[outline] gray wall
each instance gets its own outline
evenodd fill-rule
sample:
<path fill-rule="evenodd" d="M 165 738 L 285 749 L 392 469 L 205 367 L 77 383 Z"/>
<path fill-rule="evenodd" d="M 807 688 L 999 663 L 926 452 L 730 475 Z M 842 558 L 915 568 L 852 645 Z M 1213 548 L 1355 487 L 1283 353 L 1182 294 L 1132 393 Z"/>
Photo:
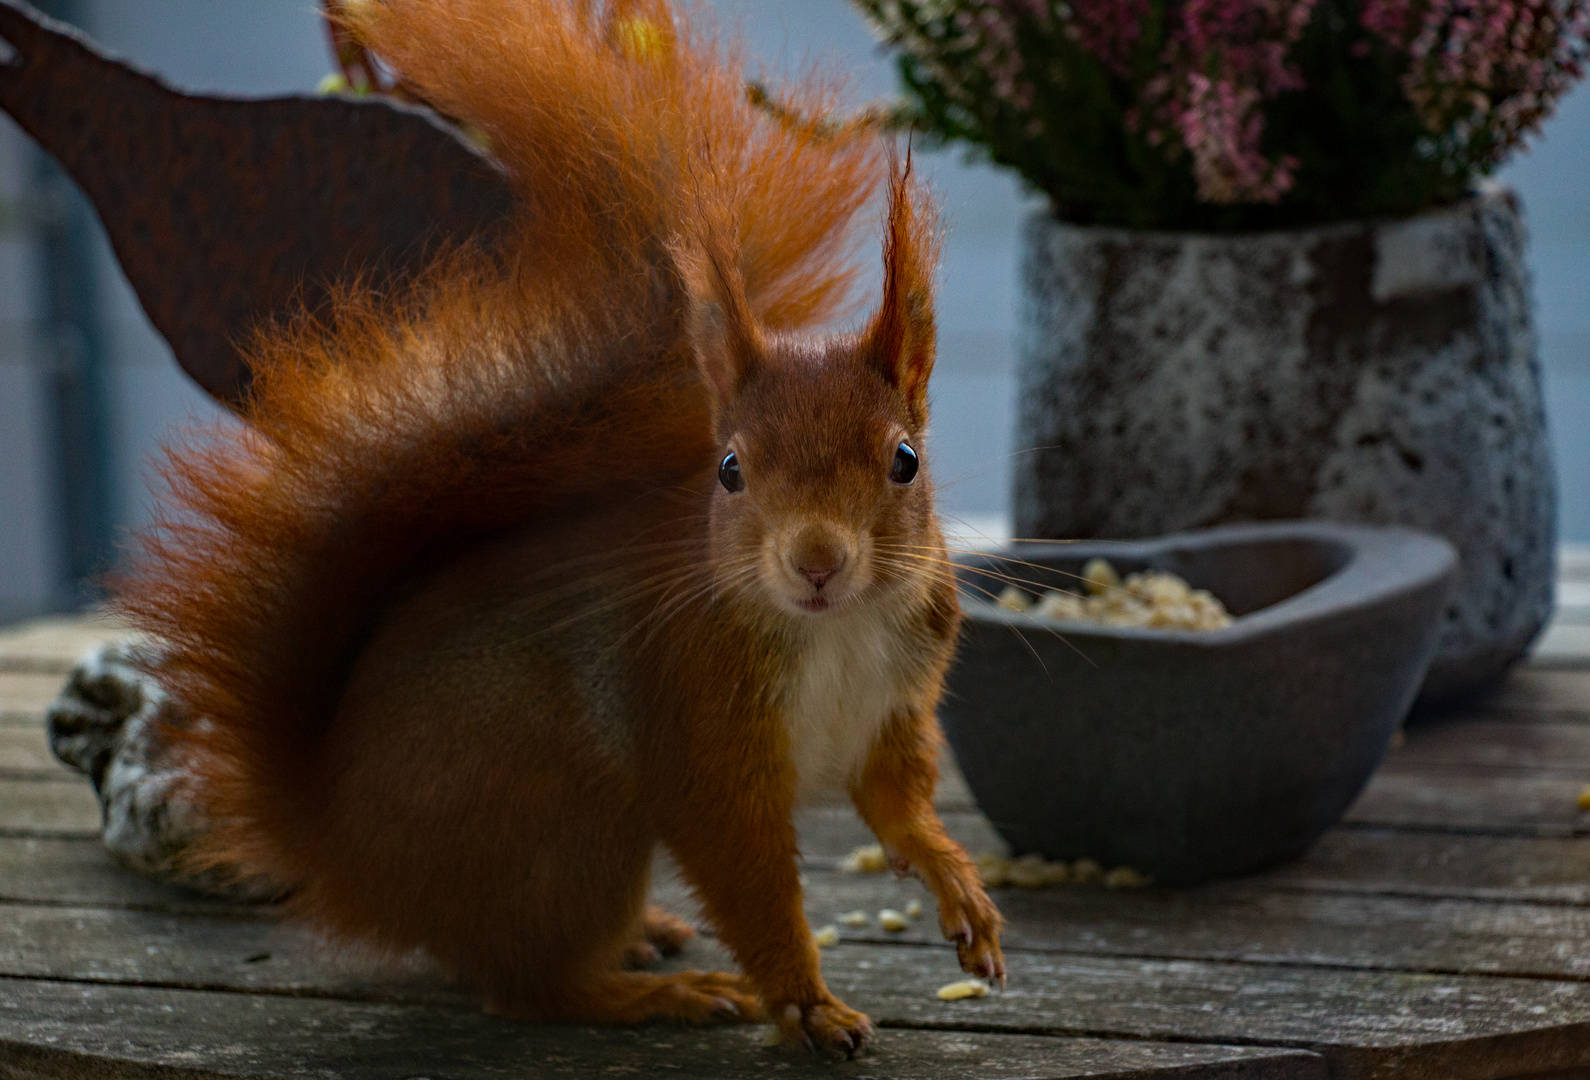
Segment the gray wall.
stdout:
<path fill-rule="evenodd" d="M 16 219 L 30 186 L 32 161 L 27 138 L 6 121 L 0 120 L 0 201 L 7 209 L 0 231 L 0 620 L 40 609 L 49 602 L 63 570 L 58 531 L 55 527 L 52 495 L 57 486 L 39 423 L 45 407 L 31 320 L 38 306 L 35 286 L 35 254 L 26 230 Z"/>
<path fill-rule="evenodd" d="M 924 159 L 947 208 L 950 228 L 941 290 L 942 361 L 934 383 L 934 461 L 948 514 L 978 520 L 1004 511 L 1012 407 L 1011 332 L 1015 309 L 1015 237 L 1028 201 L 1013 178 L 986 168 L 965 166 L 953 152 Z M 1582 87 L 1565 105 L 1538 147 L 1507 170 L 1530 209 L 1543 356 L 1563 490 L 1563 537 L 1590 541 L 1590 186 L 1590 95 Z M 86 30 L 101 43 L 189 89 L 254 95 L 311 90 L 329 68 L 313 0 L 91 0 Z M 42 389 L 32 339 L 34 253 L 23 234 L 0 234 L 0 619 L 44 608 L 60 574 L 49 449 L 38 420 Z M 146 519 L 152 501 L 147 481 L 150 456 L 176 424 L 214 421 L 222 414 L 176 369 L 101 242 L 98 262 L 112 358 L 115 519 L 123 530 Z M 882 95 L 893 86 L 890 65 L 878 56 L 859 17 L 841 0 L 718 0 L 728 18 L 743 18 L 754 53 L 776 67 L 827 56 L 855 69 L 859 94 Z M 32 165 L 27 139 L 0 118 L 0 198 L 13 201 L 23 193 Z"/>

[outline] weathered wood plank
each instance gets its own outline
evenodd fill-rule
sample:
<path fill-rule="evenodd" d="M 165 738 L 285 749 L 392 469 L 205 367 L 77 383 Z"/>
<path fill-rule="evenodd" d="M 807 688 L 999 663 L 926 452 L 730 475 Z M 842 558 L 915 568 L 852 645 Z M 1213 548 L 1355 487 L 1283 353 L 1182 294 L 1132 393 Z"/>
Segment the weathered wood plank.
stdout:
<path fill-rule="evenodd" d="M 1282 891 L 1242 881 L 1192 889 L 1113 892 L 1097 886 L 1070 885 L 1036 892 L 1002 887 L 992 893 L 1007 921 L 1004 941 L 1007 948 L 1135 957 L 1241 961 L 1256 964 L 1310 965 L 1343 969 L 1518 976 L 1590 980 L 1590 909 L 1571 906 Z M 889 876 L 814 871 L 808 874 L 807 909 L 812 924 L 836 923 L 846 941 L 942 943 L 933 901 L 916 881 L 898 881 Z M 891 933 L 878 926 L 875 915 L 884 907 L 902 911 L 912 899 L 921 903 L 925 914 L 903 932 Z M 839 916 L 859 910 L 870 916 L 865 927 L 845 927 Z"/>
<path fill-rule="evenodd" d="M 1550 838 L 1453 835 L 1374 829 L 1340 829 L 1331 831 L 1304 857 L 1247 879 L 1267 887 L 1336 892 L 1361 892 L 1397 895 L 1590 904 L 1590 837 Z"/>
<path fill-rule="evenodd" d="M 1570 772 L 1590 781 L 1590 724 L 1545 721 L 1523 724 L 1498 718 L 1463 718 L 1419 724 L 1407 730 L 1405 743 L 1388 753 L 1385 766 L 1408 772 L 1427 767 Z"/>
<path fill-rule="evenodd" d="M 1303 857 L 1245 879 L 1269 887 L 1297 890 L 1590 904 L 1590 836 L 1562 837 L 1498 836 L 1355 827 L 1331 830 Z M 856 846 L 877 842 L 851 809 L 823 808 L 806 812 L 799 819 L 802 852 L 813 868 L 830 868 Z M 981 813 L 947 812 L 941 815 L 950 834 L 971 852 L 1004 851 L 1006 846 Z"/>
<path fill-rule="evenodd" d="M 1515 670 L 1501 687 L 1473 706 L 1480 709 L 1531 716 L 1590 721 L 1590 670 L 1548 667 L 1525 666 Z"/>
<path fill-rule="evenodd" d="M 351 950 L 326 950 L 305 927 L 266 916 L 256 908 L 240 908 L 233 913 L 204 916 L 116 909 L 0 904 L 0 976 L 196 989 L 233 990 L 450 1007 L 472 1007 L 473 999 L 449 984 L 420 959 L 380 962 Z"/>
<path fill-rule="evenodd" d="M 1572 836 L 1585 834 L 1590 822 L 1576 804 L 1587 778 L 1571 775 L 1473 770 L 1437 770 L 1431 766 L 1407 773 L 1390 763 L 1373 777 L 1362 796 L 1347 813 L 1343 821 L 1359 825 L 1528 836 Z"/>
<path fill-rule="evenodd" d="M 182 888 L 145 878 L 116 864 L 97 837 L 0 837 L 0 903 L 29 903 L 87 907 L 132 908 L 179 913 L 235 913 L 244 909 L 232 902 L 212 899 Z"/>
<path fill-rule="evenodd" d="M 59 680 L 81 656 L 96 645 L 128 636 L 127 628 L 104 616 L 53 616 L 0 628 L 0 672 L 33 672 L 53 675 Z"/>
<path fill-rule="evenodd" d="M 1520 1076 L 1557 1069 L 1590 1068 L 1590 985 L 1547 981 L 1329 971 L 1316 968 L 1094 958 L 1027 952 L 1009 953 L 1010 988 L 1005 994 L 946 1006 L 933 998 L 930 988 L 947 977 L 948 949 L 841 945 L 825 955 L 825 973 L 834 992 L 882 1022 L 900 1026 L 958 1023 L 984 1030 L 1014 1030 L 1109 1037 L 1178 1038 L 1199 1041 L 1239 1040 L 1313 1048 L 1327 1058 L 1333 1078 L 1397 1077 L 1401 1080 L 1463 1080 Z"/>
<path fill-rule="evenodd" d="M 1509 975 L 1590 980 L 1590 911 L 1575 907 L 1272 892 L 1242 886 L 1116 894 L 1094 887 L 1077 886 L 1039 892 L 999 889 L 995 898 L 1007 919 L 1006 948 L 1100 955 L 1290 964 L 1362 970 Z M 385 999 L 364 971 L 324 966 L 313 942 L 294 928 L 270 925 L 265 909 L 228 906 L 132 879 L 123 886 L 119 908 L 70 906 L 69 895 L 34 899 L 27 889 L 1 884 L 0 933 L 0 974 L 199 986 L 232 986 L 300 993 L 315 990 L 362 999 Z M 862 928 L 841 927 L 846 940 L 893 944 L 941 944 L 932 901 L 916 882 L 818 871 L 808 876 L 807 911 L 813 926 L 837 921 L 844 912 L 904 908 L 912 899 L 922 902 L 926 914 L 903 933 L 888 933 L 872 922 Z M 663 888 L 656 898 L 688 914 L 694 907 L 676 888 Z M 238 967 L 238 957 L 269 952 L 280 961 Z M 247 934 L 229 923 L 252 918 L 264 920 Z M 176 913 L 220 915 L 223 921 L 179 917 Z M 399 989 L 399 1000 L 411 1000 L 412 986 Z"/>
<path fill-rule="evenodd" d="M 905 1030 L 881 1032 L 874 1051 L 859 1062 L 840 1068 L 787 1047 L 766 1047 L 766 1029 L 758 1025 L 686 1030 L 655 1025 L 631 1030 L 518 1025 L 474 1012 L 224 994 L 0 980 L 0 1077 L 136 1076 L 141 1080 L 202 1075 L 363 1080 L 436 1076 L 464 1079 L 674 1075 L 708 1080 L 759 1080 L 771 1072 L 790 1077 L 921 1080 L 1060 1080 L 1073 1077 L 1150 1080 L 1324 1080 L 1323 1061 L 1311 1053 L 1273 1049 L 980 1033 Z M 107 1064 L 105 1073 L 71 1072 L 86 1058 Z M 137 1073 L 109 1070 L 111 1062 L 143 1066 Z"/>
<path fill-rule="evenodd" d="M 19 714 L 38 718 L 41 723 L 44 711 L 60 691 L 64 683 L 64 674 L 8 671 L 0 669 L 0 710 L 10 715 Z"/>
<path fill-rule="evenodd" d="M 1092 1036 L 1294 1045 L 1322 1050 L 1342 1076 L 1366 1076 L 1385 1063 L 1421 1060 L 1439 1063 L 1443 1071 L 1407 1073 L 1456 1080 L 1590 1064 L 1590 984 L 1549 980 L 1348 971 L 1314 967 L 1096 957 L 1014 950 L 1008 953 L 1012 989 L 1005 996 L 960 1003 L 939 1002 L 933 990 L 958 976 L 950 948 L 848 943 L 824 952 L 824 971 L 835 991 L 882 1022 L 901 1027 L 928 1026 Z M 386 971 L 352 957 L 325 954 L 303 930 L 258 919 L 174 917 L 139 912 L 9 906 L 2 910 L 0 975 L 330 997 L 345 1000 L 464 1008 L 468 999 L 417 964 Z M 676 963 L 696 967 L 723 963 L 721 949 L 712 941 L 696 941 Z"/>
<path fill-rule="evenodd" d="M 90 783 L 72 774 L 63 774 L 58 778 L 0 781 L 0 835 L 33 835 L 98 836 L 101 825 L 101 812 Z"/>
<path fill-rule="evenodd" d="M 1551 899 L 1561 905 L 1544 909 L 1530 903 L 1454 902 L 1484 892 L 1462 877 L 1458 886 L 1441 886 L 1445 875 L 1470 875 L 1487 864 L 1487 854 L 1469 837 L 1449 839 L 1446 851 L 1366 848 L 1381 861 L 1426 868 L 1425 894 L 1449 899 L 1442 904 L 1379 896 L 1418 891 L 1402 878 L 1332 879 L 1332 861 L 1372 875 L 1375 864 L 1352 845 L 1322 859 L 1309 879 L 1309 865 L 1192 892 L 1104 892 L 1078 885 L 1034 894 L 1004 888 L 995 895 L 1012 924 L 1007 942 L 1014 946 L 1141 956 L 1288 962 L 1379 969 L 1525 973 L 1547 977 L 1586 978 L 1590 964 L 1590 910 L 1562 906 L 1561 902 L 1590 903 L 1590 843 L 1581 840 L 1576 850 L 1585 872 L 1561 883 L 1518 884 L 1518 869 L 1553 867 L 1544 856 L 1532 868 L 1526 853 L 1508 851 L 1518 840 L 1495 845 L 1492 900 Z M 242 913 L 247 909 L 142 878 L 115 865 L 96 839 L 0 838 L 0 901 L 186 913 Z M 938 942 L 931 900 L 914 881 L 896 881 L 890 876 L 853 876 L 808 867 L 808 909 L 813 927 L 834 922 L 845 911 L 902 907 L 920 899 L 928 915 L 902 937 L 844 929 L 847 938 Z M 664 875 L 658 899 L 688 915 L 696 909 L 681 887 Z"/>
<path fill-rule="evenodd" d="M 58 761 L 50 751 L 47 734 L 42 724 L 0 727 L 0 776 L 13 777 L 45 777 L 49 778 L 72 777 L 87 783 L 80 775 Z"/>

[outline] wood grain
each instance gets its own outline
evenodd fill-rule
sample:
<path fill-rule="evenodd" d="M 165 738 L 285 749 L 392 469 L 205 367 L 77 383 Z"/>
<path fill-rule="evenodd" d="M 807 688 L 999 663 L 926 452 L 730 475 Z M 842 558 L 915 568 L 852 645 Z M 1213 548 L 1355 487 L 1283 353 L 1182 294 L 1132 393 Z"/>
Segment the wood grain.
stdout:
<path fill-rule="evenodd" d="M 692 1030 L 655 1026 L 635 1029 L 551 1028 L 497 1021 L 472 1010 L 432 1009 L 247 995 L 0 980 L 0 1076 L 194 1078 L 193 1065 L 203 1062 L 203 1076 L 300 1077 L 321 1080 L 404 1080 L 425 1075 L 459 1080 L 674 1076 L 713 1080 L 762 1080 L 766 1077 L 926 1080 L 1062 1080 L 1082 1077 L 1119 1080 L 1325 1080 L 1324 1061 L 1310 1053 L 1292 1050 L 1080 1038 L 1063 1039 L 977 1032 L 901 1030 L 880 1032 L 874 1053 L 846 1067 L 820 1061 L 790 1048 L 766 1046 L 767 1030 L 757 1025 Z M 84 1056 L 104 1064 L 100 1073 L 81 1071 Z"/>
<path fill-rule="evenodd" d="M 1487 1076 L 1484 1055 L 1462 1060 L 1448 1050 L 1488 1042 L 1542 1070 L 1590 1063 L 1590 984 L 1550 980 L 1346 971 L 1315 967 L 1084 956 L 1017 950 L 1009 952 L 1011 990 L 979 1001 L 944 1003 L 934 997 L 936 987 L 959 977 L 950 948 L 848 943 L 824 952 L 824 975 L 845 1000 L 890 1025 L 1213 1042 L 1252 1042 L 1317 1048 L 1348 1076 L 1415 1050 L 1450 1069 L 1445 1080 Z M 264 919 L 158 915 L 143 912 L 6 905 L 0 908 L 0 976 L 246 992 L 465 1009 L 471 1000 L 416 962 L 389 967 L 349 954 L 328 954 L 303 930 Z M 721 967 L 726 960 L 714 942 L 696 941 L 676 965 Z"/>
<path fill-rule="evenodd" d="M 1590 822 L 1577 806 L 1577 798 L 1587 779 L 1572 775 L 1468 770 L 1437 771 L 1432 769 L 1405 772 L 1389 764 L 1373 777 L 1363 794 L 1343 819 L 1348 824 L 1423 830 L 1521 836 L 1566 837 L 1588 834 Z"/>
<path fill-rule="evenodd" d="M 1524 719 L 1536 718 L 1590 722 L 1590 670 L 1526 666 L 1515 670 L 1502 685 L 1475 705 L 1476 709 L 1512 714 Z"/>
<path fill-rule="evenodd" d="M 1542 838 L 1406 832 L 1392 829 L 1337 829 L 1328 833 L 1305 857 L 1269 870 L 1250 879 L 1270 887 L 1333 892 L 1364 892 L 1390 895 L 1590 904 L 1590 837 Z"/>
<path fill-rule="evenodd" d="M 108 908 L 130 908 L 171 913 L 236 913 L 243 909 L 233 902 L 209 898 L 182 888 L 147 878 L 123 868 L 110 857 L 97 835 L 72 837 L 46 836 L 0 836 L 0 902 Z"/>
<path fill-rule="evenodd" d="M 80 775 L 57 760 L 49 749 L 47 734 L 43 725 L 0 727 L 0 776 L 11 778 L 78 778 L 80 782 L 87 783 Z"/>
<path fill-rule="evenodd" d="M 1564 903 L 1590 903 L 1590 836 L 1552 837 L 1498 835 L 1469 832 L 1415 831 L 1384 827 L 1355 827 L 1330 830 L 1305 856 L 1244 879 L 1276 889 Z M 811 867 L 832 869 L 854 847 L 877 842 L 852 810 L 840 807 L 811 810 L 800 817 L 801 848 Z M 948 811 L 942 815 L 948 832 L 971 852 L 1005 851 L 1005 846 L 981 813 Z"/>
<path fill-rule="evenodd" d="M 1504 719 L 1467 718 L 1421 724 L 1408 731 L 1405 743 L 1388 754 L 1385 765 L 1405 772 L 1428 767 L 1534 771 L 1551 773 L 1566 772 L 1590 780 L 1590 724 L 1555 721 L 1546 721 L 1524 724 Z"/>
<path fill-rule="evenodd" d="M 1098 886 L 1067 885 L 1043 890 L 998 889 L 992 893 L 1006 921 L 1005 948 L 1099 955 L 1227 961 L 1343 969 L 1514 976 L 1590 981 L 1590 907 L 1284 891 L 1245 881 L 1178 890 L 1154 889 L 1114 892 Z M 898 881 L 887 875 L 859 875 L 817 870 L 808 874 L 807 911 L 813 925 L 836 924 L 844 940 L 886 943 L 943 944 L 933 901 L 915 881 Z M 881 908 L 903 910 L 912 899 L 922 903 L 925 915 L 900 933 L 886 932 L 875 921 Z M 870 917 L 865 928 L 848 928 L 839 916 L 859 909 Z"/>
<path fill-rule="evenodd" d="M 105 616 L 48 616 L 0 629 L 0 672 L 31 672 L 52 677 L 58 683 L 77 660 L 97 645 L 129 636 L 128 628 Z M 0 691 L 0 702 L 5 694 Z"/>
<path fill-rule="evenodd" d="M 19 715 L 37 717 L 41 725 L 44 711 L 57 695 L 64 684 L 64 674 L 8 670 L 0 666 L 0 710 L 10 716 Z"/>
<path fill-rule="evenodd" d="M 58 778 L 23 781 L 0 781 L 0 836 L 34 835 L 98 837 L 101 825 L 101 812 L 92 788 L 87 781 L 73 774 L 64 774 Z"/>
<path fill-rule="evenodd" d="M 1327 1058 L 1332 1077 L 1348 1080 L 1376 1076 L 1415 1080 L 1470 1080 L 1590 1066 L 1590 985 L 1539 980 L 1343 972 L 1301 967 L 1079 957 L 1027 952 L 1009 953 L 1010 990 L 970 1003 L 938 1003 L 930 991 L 953 974 L 949 949 L 841 945 L 825 955 L 824 971 L 836 993 L 882 1022 L 902 1026 L 963 1024 L 981 1029 L 1209 1041 L 1232 1040 L 1313 1048 Z"/>
<path fill-rule="evenodd" d="M 817 926 L 857 909 L 875 918 L 822 956 L 834 989 L 887 1027 L 876 1056 L 838 1072 L 857 1077 L 1305 1077 L 1485 1080 L 1534 1074 L 1590 1075 L 1590 816 L 1577 811 L 1576 795 L 1590 778 L 1590 671 L 1524 669 L 1494 697 L 1453 716 L 1415 723 L 1346 818 L 1301 859 L 1240 880 L 1191 889 L 1114 892 L 1079 885 L 1038 892 L 996 891 L 1006 918 L 1012 986 L 1007 994 L 949 1005 L 932 992 L 960 975 L 936 927 L 933 903 L 915 882 L 838 872 L 842 855 L 874 839 L 842 800 L 807 809 L 799 818 L 809 918 Z M 504 1025 L 480 1015 L 472 998 L 415 957 L 395 961 L 330 950 L 271 908 L 230 904 L 137 877 L 116 866 L 98 843 L 99 811 L 90 786 L 50 756 L 41 719 L 79 640 L 67 623 L 33 631 L 31 650 L 9 657 L 0 631 L 0 1077 L 147 1076 L 415 1077 L 835 1074 L 834 1067 L 763 1046 L 761 1029 L 603 1031 Z M 949 832 L 974 852 L 1004 847 L 949 761 L 937 800 Z M 877 910 L 922 900 L 926 915 L 900 935 L 876 927 Z M 722 966 L 723 950 L 711 938 L 696 940 L 672 966 Z M 664 862 L 655 896 L 689 915 L 695 905 Z"/>

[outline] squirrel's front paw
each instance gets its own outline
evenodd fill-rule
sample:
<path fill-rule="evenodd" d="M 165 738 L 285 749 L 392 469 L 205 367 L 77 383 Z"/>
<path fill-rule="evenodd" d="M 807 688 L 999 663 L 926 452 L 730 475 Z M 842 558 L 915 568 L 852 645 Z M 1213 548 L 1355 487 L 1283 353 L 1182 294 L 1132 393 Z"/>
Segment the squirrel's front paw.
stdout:
<path fill-rule="evenodd" d="M 941 925 L 946 939 L 955 943 L 960 966 L 968 973 L 1004 987 L 1006 979 L 1006 969 L 999 938 L 1002 919 L 996 907 L 980 886 L 974 886 L 949 903 L 941 902 Z"/>
<path fill-rule="evenodd" d="M 872 1037 L 875 1029 L 868 1017 L 830 996 L 825 1002 L 803 1007 L 791 1002 L 776 1013 L 780 1030 L 787 1040 L 804 1044 L 809 1048 L 838 1059 L 854 1058 Z"/>

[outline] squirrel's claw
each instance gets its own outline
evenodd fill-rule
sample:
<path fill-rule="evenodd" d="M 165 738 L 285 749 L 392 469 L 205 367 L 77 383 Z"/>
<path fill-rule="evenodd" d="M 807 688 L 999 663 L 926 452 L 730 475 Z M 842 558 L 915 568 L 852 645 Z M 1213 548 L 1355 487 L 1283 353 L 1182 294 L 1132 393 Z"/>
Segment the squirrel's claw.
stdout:
<path fill-rule="evenodd" d="M 981 888 L 967 890 L 948 905 L 941 900 L 941 925 L 946 939 L 954 943 L 960 965 L 967 973 L 991 982 L 997 981 L 1003 989 L 1005 982 L 1005 964 L 999 940 L 1001 920 L 997 909 Z"/>
<path fill-rule="evenodd" d="M 831 997 L 827 1002 L 803 1008 L 793 1003 L 786 1006 L 780 1015 L 779 1025 L 787 1040 L 800 1043 L 809 1049 L 837 1059 L 851 1059 L 861 1053 L 875 1030 L 869 1018 Z"/>

